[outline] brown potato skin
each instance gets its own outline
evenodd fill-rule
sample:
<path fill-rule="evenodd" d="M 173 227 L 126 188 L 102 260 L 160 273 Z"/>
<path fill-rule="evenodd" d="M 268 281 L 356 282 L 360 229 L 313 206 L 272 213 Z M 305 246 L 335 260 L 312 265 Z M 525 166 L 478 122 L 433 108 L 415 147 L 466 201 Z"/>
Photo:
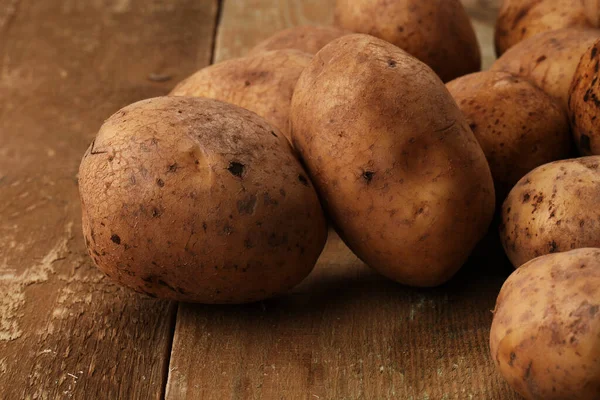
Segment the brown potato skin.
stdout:
<path fill-rule="evenodd" d="M 530 261 L 515 271 L 503 285 L 497 300 L 490 336 L 491 355 L 499 371 L 513 388 L 527 399 L 544 400 L 598 400 L 600 396 L 600 249 L 584 248 L 561 253 L 546 255 Z"/>
<path fill-rule="evenodd" d="M 349 31 L 329 26 L 300 26 L 280 31 L 256 45 L 248 54 L 255 54 L 268 51 L 287 49 L 295 49 L 313 55 L 331 41 L 350 33 Z"/>
<path fill-rule="evenodd" d="M 369 34 L 385 40 L 403 49 L 428 65 L 446 82 L 466 74 L 481 70 L 481 54 L 475 33 L 469 17 L 459 0 L 394 0 L 336 0 L 335 23 L 342 28 L 355 32 Z"/>
<path fill-rule="evenodd" d="M 448 280 L 462 265 L 475 245 L 485 234 L 494 212 L 494 192 L 492 178 L 484 155 L 467 123 L 442 82 L 429 67 L 395 46 L 371 36 L 355 34 L 335 40 L 320 51 L 302 74 L 293 97 L 291 118 L 294 142 L 340 235 L 357 256 L 384 275 L 401 283 L 417 286 L 436 286 Z"/>
<path fill-rule="evenodd" d="M 572 154 L 572 141 L 566 112 L 557 101 L 526 80 L 504 72 L 487 71 L 467 75 L 450 82 L 446 85 L 467 120 L 486 156 L 494 179 L 497 200 L 501 203 L 512 188 L 524 175 L 536 167 L 552 161 L 567 158 Z"/>
<path fill-rule="evenodd" d="M 500 227 L 500 236 L 507 255 L 516 268 L 537 256 L 587 247 L 600 247 L 600 211 L 597 206 L 598 194 L 600 187 L 600 155 L 582 158 L 558 161 L 541 166 L 524 176 L 509 194 L 502 207 L 502 223 Z"/>
<path fill-rule="evenodd" d="M 291 100 L 296 83 L 301 73 L 311 60 L 311 55 L 295 50 L 286 49 L 266 52 L 245 57 L 226 61 L 203 68 L 177 85 L 171 92 L 170 96 L 180 96 L 203 97 L 215 99 L 234 104 L 254 112 L 271 124 L 277 127 L 290 139 L 289 130 L 289 114 Z"/>
<path fill-rule="evenodd" d="M 498 56 L 502 55 L 506 50 L 523 40 L 542 32 L 565 28 L 593 28 L 597 26 L 588 16 L 582 0 L 504 0 L 499 11 L 495 31 L 495 42 L 496 52 Z"/>
<path fill-rule="evenodd" d="M 568 110 L 573 134 L 579 151 L 583 155 L 600 155 L 600 126 L 597 117 L 600 116 L 600 85 L 598 81 L 599 75 L 598 71 L 600 60 L 600 40 L 597 40 L 581 58 L 579 65 L 574 76 L 570 90 Z"/>
<path fill-rule="evenodd" d="M 137 291 L 161 298 L 200 303 L 242 303 L 256 301 L 283 293 L 301 281 L 312 269 L 325 243 L 327 227 L 317 195 L 289 144 L 280 132 L 253 113 L 236 106 L 209 99 L 181 97 L 160 97 L 135 103 L 122 109 L 107 120 L 83 158 L 79 172 L 79 186 L 82 205 L 84 234 L 90 255 L 98 267 L 115 281 Z"/>
<path fill-rule="evenodd" d="M 492 65 L 491 70 L 508 72 L 528 79 L 547 93 L 559 100 L 565 109 L 568 103 L 569 89 L 576 69 L 581 57 L 585 52 L 600 36 L 600 30 L 592 29 L 585 29 L 567 28 L 540 33 L 522 41 L 508 50 Z"/>

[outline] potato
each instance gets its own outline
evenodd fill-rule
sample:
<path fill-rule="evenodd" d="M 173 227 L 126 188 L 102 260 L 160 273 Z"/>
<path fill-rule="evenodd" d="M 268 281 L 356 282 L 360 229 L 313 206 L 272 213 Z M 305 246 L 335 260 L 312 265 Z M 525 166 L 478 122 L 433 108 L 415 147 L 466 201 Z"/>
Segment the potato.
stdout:
<path fill-rule="evenodd" d="M 180 83 L 171 91 L 170 96 L 187 96 L 212 98 L 240 106 L 254 112 L 271 124 L 279 128 L 289 140 L 289 112 L 292 95 L 297 81 L 301 73 L 311 60 L 311 55 L 295 50 L 288 49 L 261 53 L 242 58 L 234 59 L 215 64 L 202 69 Z"/>
<path fill-rule="evenodd" d="M 501 55 L 508 49 L 524 39 L 528 38 L 542 32 L 564 28 L 592 28 L 596 26 L 588 16 L 582 0 L 504 0 L 499 11 L 495 32 L 495 45 L 497 54 Z"/>
<path fill-rule="evenodd" d="M 369 35 L 355 34 L 337 39 L 322 49 L 302 74 L 293 97 L 291 119 L 293 140 L 340 235 L 354 252 L 366 263 L 388 277 L 402 283 L 417 286 L 435 286 L 448 280 L 462 265 L 475 245 L 485 234 L 494 212 L 494 190 L 490 171 L 482 151 L 463 116 L 443 84 L 430 68 L 399 48 Z"/>
<path fill-rule="evenodd" d="M 527 399 L 552 400 L 596 400 L 600 398 L 600 249 L 584 248 L 561 253 L 546 255 L 532 260 L 515 271 L 504 284 L 498 297 L 490 335 L 491 354 L 500 372 L 512 387 Z"/>
<path fill-rule="evenodd" d="M 491 70 L 508 72 L 528 79 L 550 95 L 560 100 L 561 104 L 566 108 L 568 101 L 569 89 L 578 63 L 582 55 L 600 36 L 600 31 L 593 29 L 584 29 L 567 28 L 540 33 L 524 40 L 511 48 L 498 59 L 492 66 Z"/>
<path fill-rule="evenodd" d="M 325 243 L 327 228 L 316 192 L 287 141 L 279 131 L 251 112 L 216 100 L 184 97 L 161 97 L 138 102 L 122 109 L 107 120 L 83 158 L 79 172 L 79 185 L 83 214 L 83 229 L 89 252 L 98 267 L 114 280 L 137 291 L 161 298 L 200 303 L 241 303 L 261 300 L 284 292 L 300 282 L 312 269 Z"/>
<path fill-rule="evenodd" d="M 474 29 L 466 12 L 459 0 L 394 0 L 336 0 L 335 21 L 338 26 L 356 32 L 369 34 L 385 40 L 403 49 L 428 65 L 445 81 L 473 72 L 479 71 L 481 67 L 481 55 Z"/>
<path fill-rule="evenodd" d="M 484 151 L 494 178 L 497 199 L 501 202 L 519 179 L 534 168 L 552 161 L 569 157 L 572 150 L 572 142 L 566 112 L 558 102 L 540 89 L 523 79 L 504 72 L 487 71 L 464 76 L 448 83 L 447 87 L 458 104 Z"/>
<path fill-rule="evenodd" d="M 254 54 L 267 51 L 286 49 L 295 49 L 313 55 L 317 53 L 320 49 L 333 40 L 350 33 L 351 32 L 333 27 L 319 26 L 300 26 L 280 31 L 256 45 L 249 53 Z"/>
<path fill-rule="evenodd" d="M 600 128 L 596 117 L 600 116 L 600 86 L 598 82 L 599 74 L 600 55 L 598 53 L 600 49 L 600 40 L 594 43 L 582 57 L 573 79 L 570 91 L 568 110 L 574 137 L 581 154 L 586 155 L 600 155 Z"/>
<path fill-rule="evenodd" d="M 502 222 L 500 228 L 500 236 L 507 254 L 515 268 L 534 258 L 546 254 L 586 247 L 600 247 L 600 211 L 597 206 L 600 189 L 600 155 L 554 162 L 539 167 L 524 176 L 509 194 L 502 207 Z"/>

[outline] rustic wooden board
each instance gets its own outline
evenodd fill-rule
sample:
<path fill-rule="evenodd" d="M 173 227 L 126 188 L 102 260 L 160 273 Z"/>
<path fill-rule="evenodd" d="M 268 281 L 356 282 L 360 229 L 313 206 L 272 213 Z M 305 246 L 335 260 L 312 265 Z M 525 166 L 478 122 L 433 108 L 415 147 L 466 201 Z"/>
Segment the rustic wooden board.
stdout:
<path fill-rule="evenodd" d="M 254 305 L 226 307 L 179 305 L 166 394 L 167 399 L 506 399 L 518 399 L 497 374 L 488 355 L 488 337 L 495 298 L 503 281 L 512 270 L 493 236 L 478 251 L 459 275 L 444 287 L 432 290 L 411 289 L 393 283 L 372 272 L 349 251 L 335 234 L 331 234 L 327 247 L 312 275 L 288 296 Z M 214 56 L 217 61 L 242 55 L 257 42 L 277 30 L 298 24 L 331 22 L 332 1 L 225 0 Z M 496 3 L 482 0 L 464 0 L 484 46 L 484 65 L 489 65 L 494 58 L 491 40 Z"/>
<path fill-rule="evenodd" d="M 67 0 L 4 0 L 0 6 L 0 398 L 9 400 L 26 398 L 55 399 L 61 398 L 96 399 L 161 398 L 164 388 L 176 305 L 139 296 L 110 283 L 93 266 L 85 252 L 81 230 L 76 174 L 80 158 L 104 119 L 120 107 L 137 100 L 166 93 L 180 79 L 210 60 L 217 6 L 217 0 L 103 0 L 89 1 Z"/>

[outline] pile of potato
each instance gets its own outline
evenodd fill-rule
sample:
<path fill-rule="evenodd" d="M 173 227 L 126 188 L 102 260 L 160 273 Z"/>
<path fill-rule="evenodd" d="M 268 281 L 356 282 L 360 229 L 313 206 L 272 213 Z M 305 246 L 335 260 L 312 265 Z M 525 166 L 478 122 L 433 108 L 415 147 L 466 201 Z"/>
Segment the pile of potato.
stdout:
<path fill-rule="evenodd" d="M 81 161 L 79 176 L 85 241 L 95 264 L 112 279 L 134 290 L 161 298 L 215 304 L 252 302 L 285 293 L 309 275 L 326 243 L 328 223 L 363 262 L 401 284 L 430 288 L 448 281 L 459 269 L 490 227 L 497 231 L 508 256 L 517 270 L 508 278 L 498 298 L 490 338 L 492 356 L 504 378 L 527 399 L 600 399 L 600 210 L 595 207 L 600 197 L 600 74 L 600 2 L 583 0 L 504 0 L 496 26 L 496 50 L 501 56 L 489 71 L 479 72 L 482 60 L 473 28 L 460 0 L 336 0 L 336 27 L 299 27 L 283 31 L 257 45 L 247 56 L 206 67 L 178 84 L 168 96 L 144 100 L 125 107 L 107 119 Z"/>

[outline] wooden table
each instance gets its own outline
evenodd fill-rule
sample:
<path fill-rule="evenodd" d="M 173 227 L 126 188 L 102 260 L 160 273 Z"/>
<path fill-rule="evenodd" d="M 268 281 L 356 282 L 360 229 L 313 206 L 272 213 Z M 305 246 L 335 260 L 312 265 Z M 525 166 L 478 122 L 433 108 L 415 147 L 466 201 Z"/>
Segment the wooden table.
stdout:
<path fill-rule="evenodd" d="M 208 63 L 241 55 L 253 44 L 277 30 L 299 24 L 331 22 L 331 0 L 1 0 L 0 5 L 0 398 L 7 399 L 289 399 L 512 399 L 517 398 L 496 373 L 488 353 L 488 334 L 495 298 L 510 269 L 498 247 L 484 245 L 455 279 L 437 290 L 408 289 L 384 279 L 368 269 L 333 234 L 314 273 L 288 296 L 248 306 L 220 307 L 179 304 L 142 297 L 110 282 L 94 266 L 84 250 L 76 176 L 80 158 L 104 119 L 119 108 L 140 99 L 166 94 L 178 81 Z M 483 45 L 486 67 L 493 60 L 492 37 L 495 1 L 465 0 Z"/>

